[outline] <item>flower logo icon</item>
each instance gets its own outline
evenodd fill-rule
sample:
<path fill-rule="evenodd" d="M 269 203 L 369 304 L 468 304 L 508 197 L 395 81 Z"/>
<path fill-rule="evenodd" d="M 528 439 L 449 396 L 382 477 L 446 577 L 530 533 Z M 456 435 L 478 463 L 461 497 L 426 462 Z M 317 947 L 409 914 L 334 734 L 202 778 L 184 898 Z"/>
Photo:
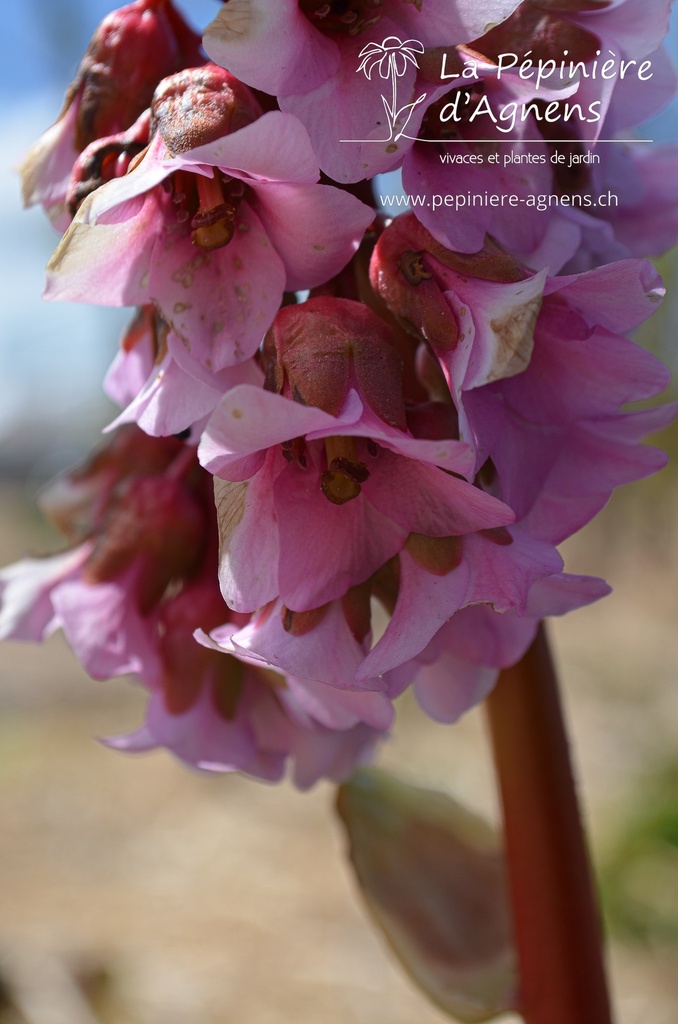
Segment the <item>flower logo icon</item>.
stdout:
<path fill-rule="evenodd" d="M 389 123 L 389 139 L 393 138 L 397 141 L 403 133 L 415 107 L 425 99 L 425 92 L 413 102 L 404 104 L 399 109 L 397 99 L 397 80 L 405 75 L 409 64 L 419 67 L 415 54 L 424 52 L 424 46 L 421 41 L 414 39 L 402 40 L 395 36 L 388 36 L 379 44 L 371 41 L 359 53 L 361 61 L 356 71 L 363 71 L 369 81 L 376 70 L 383 80 L 391 79 L 391 100 L 382 94 L 382 99 Z M 394 135 L 396 124 L 406 114 L 405 120 L 397 134 Z"/>

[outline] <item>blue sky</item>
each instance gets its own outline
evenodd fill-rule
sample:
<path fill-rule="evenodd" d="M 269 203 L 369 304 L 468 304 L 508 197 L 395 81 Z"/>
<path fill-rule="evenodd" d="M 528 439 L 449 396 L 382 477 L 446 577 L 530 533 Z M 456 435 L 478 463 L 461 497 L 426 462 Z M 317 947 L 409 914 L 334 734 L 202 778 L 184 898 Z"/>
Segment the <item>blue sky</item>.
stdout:
<path fill-rule="evenodd" d="M 21 4 L 10 3 L 3 12 L 4 55 L 0 70 L 0 118 L 3 142 L 0 164 L 0 280 L 3 286 L 0 307 L 0 444 L 10 445 L 17 429 L 50 439 L 45 451 L 45 464 L 35 467 L 38 475 L 46 476 L 63 461 L 77 457 L 79 448 L 94 443 L 98 429 L 110 415 L 101 393 L 101 379 L 115 352 L 119 335 L 129 317 L 129 312 L 63 303 L 47 304 L 41 301 L 44 266 L 59 239 L 40 210 L 22 211 L 16 167 L 29 145 L 55 120 L 61 106 L 63 94 L 99 20 L 115 6 L 114 0 L 22 0 Z M 196 27 L 205 26 L 219 7 L 217 0 L 188 0 L 179 4 Z"/>

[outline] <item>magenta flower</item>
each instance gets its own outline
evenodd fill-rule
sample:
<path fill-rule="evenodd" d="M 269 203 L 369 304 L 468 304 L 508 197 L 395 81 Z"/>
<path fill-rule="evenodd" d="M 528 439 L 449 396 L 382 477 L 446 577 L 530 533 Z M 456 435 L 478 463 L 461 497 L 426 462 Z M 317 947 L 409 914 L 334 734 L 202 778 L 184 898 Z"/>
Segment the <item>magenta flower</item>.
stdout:
<path fill-rule="evenodd" d="M 291 115 L 273 111 L 255 120 L 259 108 L 247 90 L 219 68 L 207 66 L 167 80 L 156 92 L 152 113 L 156 130 L 146 154 L 133 170 L 96 190 L 83 203 L 49 265 L 46 298 L 95 301 L 107 305 L 154 305 L 195 361 L 212 373 L 247 359 L 256 351 L 282 300 L 283 291 L 319 285 L 341 269 L 355 250 L 374 213 L 347 192 L 315 183 L 319 173 L 305 130 Z M 190 99 L 192 123 L 174 137 L 180 105 Z"/>

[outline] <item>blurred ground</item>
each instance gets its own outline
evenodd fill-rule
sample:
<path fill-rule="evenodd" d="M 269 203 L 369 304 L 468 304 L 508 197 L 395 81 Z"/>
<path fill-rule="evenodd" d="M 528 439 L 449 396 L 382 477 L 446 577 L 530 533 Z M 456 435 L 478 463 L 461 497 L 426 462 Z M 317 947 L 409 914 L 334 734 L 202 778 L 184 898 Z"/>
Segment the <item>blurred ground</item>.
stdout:
<path fill-rule="evenodd" d="M 343 858 L 343 842 L 332 814 L 332 788 L 323 784 L 303 796 L 287 786 L 270 787 L 243 779 L 193 775 L 164 754 L 130 759 L 99 746 L 92 738 L 132 728 L 142 716 L 142 694 L 122 680 L 95 684 L 84 676 L 59 636 L 43 648 L 3 645 L 0 675 L 0 888 L 0 972 L 13 989 L 10 1000 L 24 1009 L 0 1009 L 1 1024 L 184 1024 L 268 1024 L 380 1024 L 427 1024 L 446 1019 L 405 981 L 362 912 Z M 612 972 L 619 1024 L 674 1024 L 677 1016 L 678 841 L 671 829 L 678 818 L 678 794 L 672 782 L 678 762 L 678 689 L 676 476 L 665 475 L 622 494 L 567 552 L 569 569 L 607 575 L 616 592 L 598 606 L 554 624 L 552 631 L 564 685 L 579 777 L 613 929 Z M 381 762 L 410 779 L 452 791 L 459 799 L 497 817 L 481 712 L 474 712 L 456 727 L 433 726 L 406 701 Z M 23 486 L 7 484 L 0 492 L 0 564 L 50 544 Z M 662 806 L 669 816 L 668 837 L 640 827 L 651 808 Z M 88 1000 L 72 979 L 83 978 Z"/>

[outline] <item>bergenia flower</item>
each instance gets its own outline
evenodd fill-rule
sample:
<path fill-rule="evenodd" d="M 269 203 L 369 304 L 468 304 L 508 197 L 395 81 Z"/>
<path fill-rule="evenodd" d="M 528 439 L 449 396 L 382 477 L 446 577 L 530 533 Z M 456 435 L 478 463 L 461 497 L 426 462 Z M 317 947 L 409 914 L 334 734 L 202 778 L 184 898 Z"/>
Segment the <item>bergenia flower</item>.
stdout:
<path fill-rule="evenodd" d="M 468 473 L 469 450 L 453 438 L 436 441 L 415 438 L 408 430 L 400 381 L 400 361 L 387 328 L 366 307 L 348 300 L 318 298 L 280 311 L 270 335 L 268 381 L 281 395 L 242 384 L 226 394 L 207 424 L 199 450 L 202 464 L 215 475 L 236 485 L 223 503 L 222 570 L 222 588 L 229 605 L 241 611 L 252 611 L 280 595 L 286 607 L 302 612 L 342 596 L 352 587 L 365 581 L 403 547 L 410 532 L 439 536 L 456 535 L 512 522 L 512 511 L 456 475 Z M 309 360 L 317 372 L 308 374 Z"/>
<path fill-rule="evenodd" d="M 105 137 L 115 136 L 128 130 L 147 107 L 160 80 L 186 67 L 201 63 L 200 38 L 187 24 L 170 0 L 136 0 L 109 14 L 97 28 L 66 95 L 63 109 L 57 121 L 29 150 L 21 167 L 24 205 L 42 204 L 56 227 L 64 231 L 71 219 L 67 201 L 74 164 L 83 150 Z"/>
<path fill-rule="evenodd" d="M 145 724 L 134 733 L 107 741 L 120 750 L 137 751 L 163 746 L 187 763 L 206 770 L 242 771 L 267 780 L 280 779 L 289 761 L 296 784 L 305 789 L 323 775 L 340 781 L 368 758 L 394 717 L 391 703 L 383 692 L 338 690 L 313 679 L 285 678 L 242 651 L 225 653 L 214 642 L 198 643 L 192 635 L 199 629 L 203 638 L 218 625 L 220 637 L 245 628 L 249 619 L 226 608 L 217 583 L 217 536 L 209 477 L 197 465 L 194 451 L 175 439 L 150 439 L 135 428 L 124 428 L 84 468 L 52 485 L 43 497 L 43 507 L 77 546 L 57 555 L 21 561 L 0 572 L 0 639 L 40 641 L 60 627 L 86 670 L 96 678 L 135 673 L 150 693 Z"/>
<path fill-rule="evenodd" d="M 371 268 L 372 284 L 406 329 L 425 341 L 438 360 L 459 414 L 460 435 L 476 451 L 475 471 L 488 467 L 492 490 L 512 507 L 519 521 L 533 535 L 556 544 L 580 528 L 605 505 L 614 487 L 656 471 L 666 462 L 663 453 L 637 443 L 642 437 L 665 426 L 676 412 L 673 406 L 627 412 L 625 404 L 655 396 L 668 385 L 669 373 L 655 357 L 621 335 L 646 319 L 664 295 L 661 279 L 645 261 L 627 260 L 577 275 L 547 278 L 530 271 L 490 244 L 480 253 L 468 255 L 447 251 L 409 214 L 388 226 L 375 248 Z M 497 313 L 503 300 L 504 315 Z"/>
<path fill-rule="evenodd" d="M 336 181 L 353 182 L 399 165 L 410 142 L 394 139 L 407 123 L 409 134 L 415 134 L 421 119 L 421 102 L 412 110 L 411 106 L 430 86 L 418 71 L 414 55 L 422 47 L 439 47 L 467 43 L 504 19 L 518 6 L 517 0 L 494 0 L 480 4 L 467 0 L 451 3 L 446 0 L 427 0 L 425 5 L 388 0 L 376 5 L 367 0 L 340 7 L 314 0 L 280 0 L 275 5 L 263 0 L 250 0 L 245 4 L 226 2 L 204 34 L 204 46 L 211 59 L 227 68 L 247 84 L 277 96 L 281 109 L 297 116 L 307 128 L 321 168 Z M 369 84 L 361 72 L 364 57 L 372 67 L 370 46 L 390 50 L 394 38 L 411 52 L 389 53 L 387 63 L 378 63 L 380 78 L 387 77 L 391 59 L 399 75 L 400 113 L 388 132 L 380 89 Z"/>
<path fill-rule="evenodd" d="M 256 350 L 282 301 L 283 292 L 318 285 L 339 271 L 354 253 L 374 213 L 353 196 L 334 187 L 316 184 L 319 172 L 305 129 L 293 116 L 275 111 L 259 117 L 259 107 L 249 90 L 220 68 L 210 65 L 167 79 L 156 92 L 152 107 L 152 139 L 146 155 L 125 175 L 101 186 L 82 203 L 75 219 L 50 262 L 46 298 L 84 300 L 110 305 L 154 305 L 193 358 L 211 373 L 248 359 Z"/>

